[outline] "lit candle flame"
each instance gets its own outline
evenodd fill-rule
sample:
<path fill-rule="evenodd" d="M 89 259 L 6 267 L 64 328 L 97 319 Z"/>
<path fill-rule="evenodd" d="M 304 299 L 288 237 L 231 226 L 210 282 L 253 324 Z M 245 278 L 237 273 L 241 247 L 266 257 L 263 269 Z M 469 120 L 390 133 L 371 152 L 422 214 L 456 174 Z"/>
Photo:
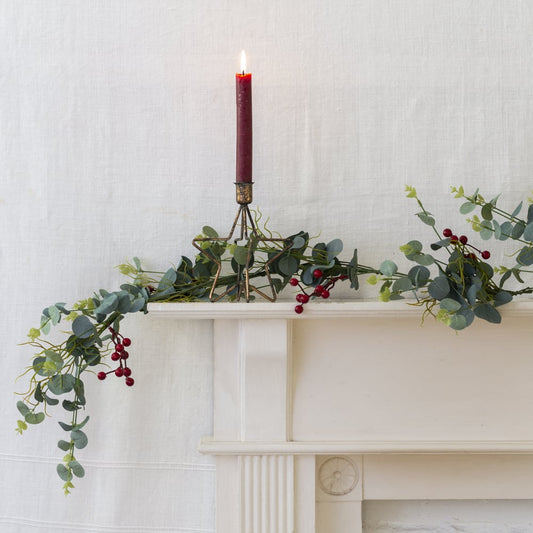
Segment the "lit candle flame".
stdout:
<path fill-rule="evenodd" d="M 245 74 L 246 70 L 246 56 L 244 50 L 242 50 L 241 53 L 241 71 L 243 75 Z"/>

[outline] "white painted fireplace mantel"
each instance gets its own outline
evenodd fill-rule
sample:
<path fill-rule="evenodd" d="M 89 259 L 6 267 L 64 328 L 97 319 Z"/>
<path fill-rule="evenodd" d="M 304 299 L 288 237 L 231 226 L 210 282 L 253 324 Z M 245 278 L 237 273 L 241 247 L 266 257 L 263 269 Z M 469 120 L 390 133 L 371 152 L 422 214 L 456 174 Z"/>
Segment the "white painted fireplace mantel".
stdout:
<path fill-rule="evenodd" d="M 506 305 L 501 326 L 479 322 L 459 334 L 429 319 L 421 326 L 421 309 L 400 302 L 345 301 L 307 304 L 303 315 L 295 315 L 293 302 L 150 304 L 150 312 L 171 319 L 209 319 L 214 321 L 214 434 L 201 440 L 200 451 L 217 457 L 217 533 L 356 533 L 362 531 L 361 509 L 363 500 L 462 499 L 533 499 L 533 330 L 533 302 L 525 301 Z"/>

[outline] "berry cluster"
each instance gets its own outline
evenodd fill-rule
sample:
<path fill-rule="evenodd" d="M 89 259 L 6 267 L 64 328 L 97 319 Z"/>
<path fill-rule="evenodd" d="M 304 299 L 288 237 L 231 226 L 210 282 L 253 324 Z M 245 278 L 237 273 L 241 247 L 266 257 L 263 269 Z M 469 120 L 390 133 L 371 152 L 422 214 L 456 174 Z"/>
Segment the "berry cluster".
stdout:
<path fill-rule="evenodd" d="M 301 314 L 304 309 L 304 305 L 308 303 L 311 297 L 321 297 L 325 299 L 330 298 L 330 291 L 339 280 L 347 279 L 347 275 L 341 275 L 327 279 L 324 276 L 322 269 L 315 269 L 313 272 L 313 277 L 317 280 L 322 282 L 311 288 L 314 290 L 309 294 L 306 291 L 306 287 L 301 284 L 298 279 L 293 277 L 289 280 L 289 284 L 294 287 L 298 286 L 303 291 L 296 295 L 296 300 L 298 303 L 293 310 L 298 314 Z"/>
<path fill-rule="evenodd" d="M 98 379 L 102 380 L 106 379 L 107 375 L 113 373 L 118 377 L 125 377 L 125 382 L 127 386 L 134 386 L 134 380 L 131 376 L 131 370 L 127 365 L 127 361 L 129 354 L 125 348 L 131 346 L 131 339 L 124 337 L 119 333 L 110 327 L 109 329 L 111 333 L 114 346 L 114 350 L 110 357 L 112 361 L 119 362 L 119 366 L 115 369 L 107 372 L 102 371 L 97 374 Z"/>
<path fill-rule="evenodd" d="M 450 244 L 457 244 L 459 243 L 464 246 L 468 246 L 478 252 L 484 260 L 488 260 L 491 256 L 490 252 L 486 250 L 482 251 L 468 243 L 468 238 L 464 235 L 459 236 L 455 235 L 451 229 L 447 228 L 443 230 L 443 236 L 450 239 Z M 463 255 L 466 258 L 476 259 L 476 255 L 473 253 L 467 253 Z"/>

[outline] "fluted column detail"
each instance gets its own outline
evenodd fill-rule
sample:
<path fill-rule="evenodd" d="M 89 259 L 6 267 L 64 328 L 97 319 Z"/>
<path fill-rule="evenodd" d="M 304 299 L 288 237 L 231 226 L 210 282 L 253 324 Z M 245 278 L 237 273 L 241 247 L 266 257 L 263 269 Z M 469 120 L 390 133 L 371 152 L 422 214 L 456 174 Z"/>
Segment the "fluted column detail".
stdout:
<path fill-rule="evenodd" d="M 241 456 L 242 490 L 242 533 L 292 533 L 294 528 L 294 463 L 293 456 L 277 455 L 265 455 L 261 456 Z"/>

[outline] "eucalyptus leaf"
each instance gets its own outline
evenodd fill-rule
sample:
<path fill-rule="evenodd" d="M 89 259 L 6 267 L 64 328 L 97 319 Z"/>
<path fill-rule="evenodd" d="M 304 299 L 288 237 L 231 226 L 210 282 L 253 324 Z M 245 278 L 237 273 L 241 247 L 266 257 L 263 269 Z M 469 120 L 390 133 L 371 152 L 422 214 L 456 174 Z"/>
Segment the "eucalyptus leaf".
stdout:
<path fill-rule="evenodd" d="M 203 235 L 204 235 L 208 238 L 213 238 L 211 239 L 217 238 L 219 237 L 218 232 L 214 229 L 212 227 L 205 225 L 207 226 L 203 226 L 202 231 Z"/>
<path fill-rule="evenodd" d="M 506 222 L 506 223 L 502 224 L 502 232 L 505 231 L 511 238 L 516 240 L 520 238 L 522 235 L 524 231 L 526 226 L 521 222 L 515 223 L 514 228 L 510 222 Z M 508 224 L 509 226 L 504 229 L 504 225 Z"/>
<path fill-rule="evenodd" d="M 338 239 L 334 239 L 328 243 L 326 249 L 328 253 L 328 261 L 330 261 L 335 257 L 341 253 L 343 249 L 343 244 L 342 240 Z"/>
<path fill-rule="evenodd" d="M 533 246 L 526 246 L 522 248 L 518 254 L 516 259 L 518 264 L 522 266 L 529 266 L 533 264 Z"/>
<path fill-rule="evenodd" d="M 527 217 L 527 224 L 532 223 L 533 221 L 533 204 L 530 204 L 528 208 Z"/>
<path fill-rule="evenodd" d="M 50 349 L 46 350 L 45 350 L 44 354 L 46 357 L 46 361 L 53 363 L 53 366 L 56 372 L 60 371 L 63 366 L 64 362 L 60 354 Z"/>
<path fill-rule="evenodd" d="M 513 226 L 510 221 L 505 221 L 501 226 L 502 233 L 500 239 L 500 241 L 504 241 L 508 239 L 512 235 L 513 231 Z"/>
<path fill-rule="evenodd" d="M 59 402 L 59 400 L 54 398 L 52 398 L 45 394 L 43 394 L 45 400 L 48 405 L 53 406 L 58 404 Z"/>
<path fill-rule="evenodd" d="M 131 303 L 129 311 L 130 313 L 134 313 L 139 311 L 144 308 L 145 304 L 146 306 L 146 301 L 144 297 L 140 296 L 137 296 Z"/>
<path fill-rule="evenodd" d="M 54 305 L 50 306 L 48 309 L 49 316 L 54 326 L 58 324 L 61 318 L 61 313 L 59 309 Z"/>
<path fill-rule="evenodd" d="M 126 291 L 122 291 L 117 295 L 118 297 L 118 301 L 116 306 L 116 310 L 122 314 L 125 314 L 129 312 L 131 303 L 130 294 Z"/>
<path fill-rule="evenodd" d="M 25 421 L 29 424 L 38 424 L 44 421 L 45 417 L 45 416 L 43 412 L 35 413 L 30 412 L 25 415 Z"/>
<path fill-rule="evenodd" d="M 44 402 L 45 399 L 42 392 L 41 383 L 38 383 L 35 390 L 34 395 L 35 400 L 38 402 Z"/>
<path fill-rule="evenodd" d="M 297 272 L 299 267 L 299 261 L 294 257 L 290 255 L 285 254 L 278 260 L 278 267 L 281 273 L 285 276 L 291 276 Z"/>
<path fill-rule="evenodd" d="M 35 373 L 41 376 L 48 377 L 52 376 L 56 373 L 55 368 L 51 368 L 44 365 L 47 361 L 46 357 L 39 356 L 34 359 L 32 363 L 32 367 Z"/>
<path fill-rule="evenodd" d="M 524 283 L 524 282 L 520 275 L 520 270 L 517 268 L 513 268 L 512 271 L 512 273 L 516 280 L 520 283 Z"/>
<path fill-rule="evenodd" d="M 57 445 L 60 449 L 64 451 L 68 451 L 70 448 L 70 442 L 68 442 L 64 440 L 59 440 Z"/>
<path fill-rule="evenodd" d="M 45 335 L 46 335 L 50 332 L 51 326 L 51 322 L 49 318 L 43 315 L 41 318 L 41 328 L 40 326 L 41 332 Z"/>
<path fill-rule="evenodd" d="M 159 298 L 172 293 L 174 289 L 173 287 L 177 277 L 177 271 L 173 268 L 169 268 L 165 273 L 161 279 L 158 285 L 157 289 Z"/>
<path fill-rule="evenodd" d="M 237 264 L 245 267 L 248 261 L 248 252 L 249 250 L 247 246 L 236 246 L 234 252 L 233 256 Z"/>
<path fill-rule="evenodd" d="M 63 481 L 67 482 L 71 480 L 72 479 L 72 475 L 66 467 L 62 464 L 58 464 L 56 470 L 59 476 Z"/>
<path fill-rule="evenodd" d="M 412 282 L 409 278 L 405 278 L 401 277 L 403 278 L 398 278 L 393 284 L 391 288 L 392 291 L 399 293 L 415 289 L 414 288 L 414 286 Z"/>
<path fill-rule="evenodd" d="M 481 215 L 483 219 L 490 221 L 493 219 L 492 208 L 494 207 L 490 204 L 486 204 L 482 207 L 481 211 Z"/>
<path fill-rule="evenodd" d="M 418 218 L 425 224 L 430 226 L 434 226 L 435 224 L 435 219 L 431 216 L 425 213 L 417 213 Z"/>
<path fill-rule="evenodd" d="M 313 247 L 312 252 L 312 256 L 314 260 L 321 263 L 323 262 L 327 262 L 327 257 L 328 257 L 326 244 L 324 243 L 318 243 Z"/>
<path fill-rule="evenodd" d="M 354 249 L 352 257 L 349 264 L 348 270 L 348 274 L 350 281 L 350 285 L 352 289 L 359 290 L 358 269 L 358 250 Z"/>
<path fill-rule="evenodd" d="M 300 235 L 296 235 L 293 239 L 292 246 L 291 244 L 291 249 L 299 249 L 303 248 L 306 244 L 306 243 L 305 239 L 301 236 Z"/>
<path fill-rule="evenodd" d="M 432 250 L 436 251 L 442 248 L 442 247 L 446 247 L 449 246 L 450 242 L 450 240 L 451 239 L 447 238 L 431 244 L 430 246 Z"/>
<path fill-rule="evenodd" d="M 484 240 L 489 240 L 493 235 L 493 231 L 490 230 L 486 228 L 482 228 L 480 232 L 480 237 Z"/>
<path fill-rule="evenodd" d="M 466 294 L 468 302 L 472 305 L 475 304 L 478 292 L 480 287 L 476 284 L 472 284 L 468 289 Z"/>
<path fill-rule="evenodd" d="M 90 418 L 89 416 L 85 416 L 87 417 L 80 423 L 73 426 L 72 427 L 71 429 L 74 430 L 78 430 L 83 428 L 88 422 Z"/>
<path fill-rule="evenodd" d="M 382 274 L 388 277 L 392 276 L 397 272 L 398 268 L 396 264 L 392 261 L 390 260 L 386 260 L 381 263 L 381 264 L 379 269 Z"/>
<path fill-rule="evenodd" d="M 416 240 L 411 240 L 404 246 L 409 248 L 409 252 L 406 252 L 406 256 L 408 256 L 411 254 L 415 254 L 422 251 L 423 247 L 422 243 L 420 241 Z"/>
<path fill-rule="evenodd" d="M 436 299 L 441 300 L 447 296 L 450 292 L 450 288 L 448 280 L 445 276 L 437 276 L 428 286 L 428 292 L 431 297 Z"/>
<path fill-rule="evenodd" d="M 521 201 L 514 210 L 511 215 L 511 217 L 515 217 L 518 215 L 522 208 L 523 204 L 523 202 Z"/>
<path fill-rule="evenodd" d="M 499 223 L 494 219 L 492 222 L 494 229 L 494 238 L 498 240 L 502 240 L 501 237 L 501 227 Z"/>
<path fill-rule="evenodd" d="M 94 333 L 95 329 L 89 318 L 84 315 L 80 315 L 74 320 L 72 324 L 72 330 L 75 335 L 80 338 L 88 338 Z"/>
<path fill-rule="evenodd" d="M 54 394 L 59 395 L 67 393 L 71 391 L 74 387 L 76 379 L 72 374 L 60 374 L 52 377 L 52 378 L 49 382 L 49 390 Z"/>
<path fill-rule="evenodd" d="M 494 298 L 495 305 L 496 307 L 502 305 L 506 304 L 512 301 L 513 297 L 514 296 L 510 293 L 502 290 L 497 293 Z"/>
<path fill-rule="evenodd" d="M 483 240 L 488 240 L 493 237 L 493 233 L 492 222 L 490 221 L 485 220 L 481 223 L 481 227 L 480 236 Z"/>
<path fill-rule="evenodd" d="M 85 386 L 80 378 L 78 378 L 74 384 L 74 394 L 75 394 L 79 404 L 81 405 L 85 405 L 86 400 L 85 399 Z"/>
<path fill-rule="evenodd" d="M 81 464 L 77 461 L 73 460 L 68 463 L 68 465 L 72 472 L 76 477 L 80 478 L 84 477 L 85 473 L 84 469 Z"/>
<path fill-rule="evenodd" d="M 460 213 L 464 215 L 465 215 L 471 212 L 475 209 L 476 205 L 476 204 L 473 203 L 469 201 L 464 203 L 460 206 Z"/>
<path fill-rule="evenodd" d="M 418 254 L 414 255 L 413 253 L 413 256 L 408 258 L 419 264 L 423 266 L 428 266 L 434 263 L 435 259 L 429 254 Z"/>
<path fill-rule="evenodd" d="M 18 410 L 23 417 L 25 417 L 29 412 L 30 414 L 30 410 L 26 404 L 22 401 L 18 401 L 16 405 Z"/>
<path fill-rule="evenodd" d="M 302 282 L 307 285 L 313 285 L 316 281 L 313 275 L 314 270 L 316 269 L 316 265 L 311 265 L 308 267 L 302 272 L 301 279 Z"/>
<path fill-rule="evenodd" d="M 79 402 L 75 402 L 68 400 L 63 400 L 62 405 L 63 409 L 67 411 L 71 411 L 72 412 L 78 410 L 81 406 L 77 403 Z"/>
<path fill-rule="evenodd" d="M 487 321 L 491 323 L 501 323 L 501 315 L 490 303 L 484 303 L 479 305 L 474 308 L 474 312 L 476 316 Z"/>
<path fill-rule="evenodd" d="M 88 439 L 86 435 L 83 431 L 79 430 L 75 430 L 71 432 L 71 439 L 74 443 L 75 448 L 80 449 L 82 449 L 86 447 L 88 442 Z"/>
<path fill-rule="evenodd" d="M 464 307 L 458 311 L 454 316 L 462 316 L 465 320 L 465 327 L 467 327 L 471 325 L 475 318 L 475 314 L 474 313 L 470 308 Z"/>
<path fill-rule="evenodd" d="M 419 265 L 412 267 L 409 271 L 407 275 L 412 282 L 415 287 L 418 288 L 425 286 L 428 282 L 430 278 L 430 271 L 426 267 Z"/>
<path fill-rule="evenodd" d="M 467 327 L 467 322 L 466 317 L 460 314 L 453 314 L 450 318 L 450 323 L 449 325 L 452 329 L 457 330 L 461 330 Z"/>
<path fill-rule="evenodd" d="M 504 283 L 510 278 L 512 274 L 512 270 L 507 270 L 502 276 L 500 280 L 500 288 L 503 287 Z"/>
<path fill-rule="evenodd" d="M 440 301 L 440 308 L 445 310 L 449 312 L 454 312 L 458 311 L 461 307 L 461 304 L 457 301 L 451 298 L 445 298 Z"/>
<path fill-rule="evenodd" d="M 531 223 L 528 223 L 523 232 L 523 239 L 530 242 L 533 241 L 533 222 L 529 222 Z"/>

